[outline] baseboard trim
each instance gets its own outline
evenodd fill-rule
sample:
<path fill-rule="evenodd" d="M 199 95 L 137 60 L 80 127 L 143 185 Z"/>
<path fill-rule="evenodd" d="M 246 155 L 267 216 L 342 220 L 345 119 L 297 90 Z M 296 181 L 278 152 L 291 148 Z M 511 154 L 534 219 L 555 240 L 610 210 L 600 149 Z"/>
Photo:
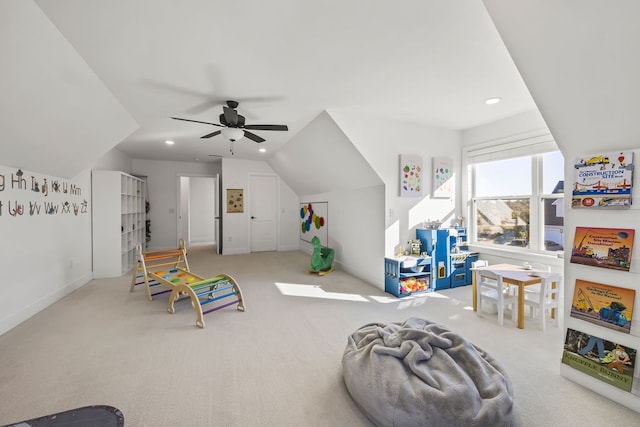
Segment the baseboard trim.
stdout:
<path fill-rule="evenodd" d="M 339 268 L 349 274 L 361 280 L 374 287 L 384 291 L 384 280 L 377 277 L 372 276 L 371 272 L 367 272 L 357 271 L 344 264 L 339 261 L 334 260 L 334 264 L 338 264 Z"/>
<path fill-rule="evenodd" d="M 223 255 L 235 255 L 248 254 L 251 252 L 246 248 L 241 248 L 227 249 L 223 248 Z"/>
<path fill-rule="evenodd" d="M 250 254 L 251 252 L 249 248 L 242 248 L 224 249 L 223 247 L 223 255 L 231 255 Z M 297 245 L 293 245 L 291 246 L 280 246 L 275 250 L 279 252 L 299 250 L 300 249 Z"/>
<path fill-rule="evenodd" d="M 35 315 L 79 288 L 90 282 L 94 278 L 91 272 L 73 281 L 65 286 L 37 300 L 15 313 L 11 314 L 0 321 L 0 336 L 4 334 Z"/>

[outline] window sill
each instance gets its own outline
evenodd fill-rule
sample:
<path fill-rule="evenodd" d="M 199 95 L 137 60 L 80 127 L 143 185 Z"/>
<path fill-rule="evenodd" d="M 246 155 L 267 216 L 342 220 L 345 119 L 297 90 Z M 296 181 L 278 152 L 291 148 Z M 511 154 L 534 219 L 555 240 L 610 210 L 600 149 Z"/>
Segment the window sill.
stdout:
<path fill-rule="evenodd" d="M 473 245 L 469 244 L 469 251 L 492 256 L 530 262 L 536 262 L 554 266 L 563 266 L 564 262 L 564 252 L 560 251 L 556 253 L 544 253 L 523 249 L 519 249 L 504 247 L 498 247 L 482 245 Z"/>

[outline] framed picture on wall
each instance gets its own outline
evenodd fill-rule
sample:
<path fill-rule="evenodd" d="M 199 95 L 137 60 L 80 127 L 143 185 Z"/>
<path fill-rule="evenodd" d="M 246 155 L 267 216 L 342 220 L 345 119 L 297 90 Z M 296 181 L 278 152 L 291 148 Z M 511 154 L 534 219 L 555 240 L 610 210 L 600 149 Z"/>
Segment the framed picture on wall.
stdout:
<path fill-rule="evenodd" d="M 432 197 L 437 198 L 448 198 L 453 197 L 454 188 L 453 179 L 453 161 L 449 158 L 433 158 L 433 192 Z"/>
<path fill-rule="evenodd" d="M 423 162 L 421 156 L 411 155 L 400 155 L 400 197 L 420 197 L 423 193 Z"/>
<path fill-rule="evenodd" d="M 243 213 L 243 189 L 227 189 L 227 213 Z"/>

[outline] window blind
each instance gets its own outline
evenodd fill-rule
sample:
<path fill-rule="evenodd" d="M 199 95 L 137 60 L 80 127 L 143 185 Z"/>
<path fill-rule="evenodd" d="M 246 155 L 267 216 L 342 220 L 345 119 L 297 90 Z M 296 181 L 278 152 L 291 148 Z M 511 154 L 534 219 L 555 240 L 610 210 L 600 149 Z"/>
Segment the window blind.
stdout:
<path fill-rule="evenodd" d="M 526 136 L 522 136 L 517 139 L 491 141 L 467 147 L 464 151 L 466 158 L 468 164 L 480 163 L 499 160 L 542 154 L 558 150 L 558 147 L 550 132 L 542 135 Z"/>

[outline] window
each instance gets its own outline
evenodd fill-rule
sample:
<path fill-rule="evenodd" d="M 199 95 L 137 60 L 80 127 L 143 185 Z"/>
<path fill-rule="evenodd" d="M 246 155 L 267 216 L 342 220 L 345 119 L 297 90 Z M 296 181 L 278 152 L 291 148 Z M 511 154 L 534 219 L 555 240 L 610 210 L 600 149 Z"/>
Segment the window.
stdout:
<path fill-rule="evenodd" d="M 476 244 L 513 249 L 540 251 L 563 251 L 564 195 L 564 158 L 558 150 L 539 154 L 525 155 L 509 158 L 507 152 L 496 155 L 471 158 L 469 165 L 471 208 L 472 220 L 470 224 Z"/>

